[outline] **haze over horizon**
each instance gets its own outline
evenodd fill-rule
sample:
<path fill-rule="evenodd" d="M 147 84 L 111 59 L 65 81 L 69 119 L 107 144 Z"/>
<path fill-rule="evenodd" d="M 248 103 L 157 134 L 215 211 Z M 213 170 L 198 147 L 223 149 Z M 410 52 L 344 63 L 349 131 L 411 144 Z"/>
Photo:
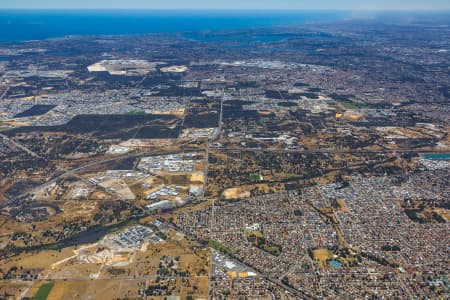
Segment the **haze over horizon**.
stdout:
<path fill-rule="evenodd" d="M 67 3 L 62 1 L 52 0 L 37 1 L 27 0 L 18 0 L 14 1 L 4 0 L 0 0 L 0 9 L 176 9 L 181 10 L 188 9 L 229 10 L 246 10 L 250 9 L 281 10 L 371 10 L 379 11 L 386 10 L 398 10 L 411 11 L 450 10 L 450 1 L 444 0 L 432 0 L 428 1 L 418 0 L 391 0 L 369 1 L 347 0 L 338 1 L 332 0 L 319 0 L 310 2 L 291 0 L 278 1 L 272 0 L 261 0 L 257 2 L 249 0 L 217 0 L 215 1 L 199 0 L 188 1 L 184 0 L 160 1 L 132 0 L 128 1 L 116 0 L 102 1 L 104 0 L 79 0 L 73 3 Z"/>

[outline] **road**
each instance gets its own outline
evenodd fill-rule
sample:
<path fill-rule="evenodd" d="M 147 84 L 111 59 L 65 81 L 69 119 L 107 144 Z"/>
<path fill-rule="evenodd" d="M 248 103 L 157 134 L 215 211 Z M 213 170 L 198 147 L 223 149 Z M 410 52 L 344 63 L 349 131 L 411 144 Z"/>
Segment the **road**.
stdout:
<path fill-rule="evenodd" d="M 206 147 L 205 164 L 205 172 L 204 170 L 205 178 L 202 196 L 202 200 L 204 200 L 204 195 L 206 191 L 208 180 L 209 153 L 210 147 L 215 140 L 220 137 L 221 132 L 223 123 L 222 124 L 223 111 L 224 95 L 224 91 L 222 88 L 222 95 L 220 105 L 219 119 L 218 123 L 218 127 L 213 136 L 209 139 Z M 215 200 L 214 197 L 211 201 L 211 214 L 210 233 L 212 239 L 212 235 L 214 226 L 214 210 Z M 212 282 L 210 280 L 209 285 L 208 295 L 210 295 L 212 286 Z M 210 275 L 212 274 L 212 250 L 211 252 Z"/>
<path fill-rule="evenodd" d="M 279 153 L 283 152 L 288 153 L 297 153 L 301 154 L 318 153 L 328 153 L 349 154 L 356 153 L 361 154 L 384 153 L 386 154 L 391 153 L 422 153 L 426 154 L 445 153 L 449 153 L 450 149 L 434 150 L 428 150 L 406 149 L 394 149 L 372 150 L 360 150 L 356 149 L 352 150 L 345 150 L 325 148 L 321 149 L 313 149 L 309 150 L 297 149 L 289 149 L 271 148 L 273 147 L 265 148 L 245 148 L 241 147 L 239 148 L 217 147 L 212 147 L 213 150 L 222 151 L 242 151 L 265 152 L 275 152 Z"/>
<path fill-rule="evenodd" d="M 54 183 L 63 178 L 70 175 L 83 178 L 83 180 L 87 180 L 75 173 L 77 172 L 84 169 L 100 164 L 107 162 L 113 161 L 119 159 L 124 159 L 129 158 L 135 156 L 137 156 L 137 154 L 128 154 L 124 155 L 116 156 L 115 157 L 97 161 L 92 162 L 81 166 L 70 170 L 66 170 L 65 172 L 42 184 L 36 187 L 29 191 L 25 192 L 21 194 L 14 198 L 21 198 L 26 196 L 32 193 L 36 190 L 43 187 L 43 186 Z"/>
<path fill-rule="evenodd" d="M 207 175 L 208 167 L 209 153 L 210 147 L 215 139 L 219 138 L 222 130 L 223 122 L 223 112 L 224 94 L 224 90 L 222 90 L 222 93 L 220 109 L 218 129 L 214 136 L 208 141 L 206 149 L 206 155 L 205 180 L 204 191 L 206 190 L 207 182 Z M 277 285 L 283 287 L 287 291 L 299 298 L 297 299 L 312 299 L 312 297 L 299 290 L 293 288 L 283 283 L 279 280 L 275 278 L 271 278 L 271 277 L 261 273 L 259 271 L 255 270 L 255 273 L 261 277 Z M 211 236 L 215 225 L 214 222 L 214 203 L 215 199 L 213 197 L 211 205 L 211 219 L 210 230 Z M 253 269 L 255 269 L 251 265 L 246 264 L 242 262 L 239 262 Z M 225 148 L 212 148 L 215 149 L 227 149 Z M 210 267 L 212 268 L 212 258 Z M 210 290 L 211 288 L 211 281 L 210 283 Z"/>
<path fill-rule="evenodd" d="M 7 86 L 5 90 L 0 97 L 0 101 L 1 100 L 5 97 L 9 90 L 9 85 L 8 88 Z"/>
<path fill-rule="evenodd" d="M 12 148 L 18 148 L 23 151 L 32 156 L 37 158 L 41 158 L 44 159 L 41 156 L 34 152 L 29 149 L 23 145 L 17 142 L 12 138 L 10 138 L 7 136 L 1 133 L 0 132 L 0 137 L 4 139 L 6 143 L 9 143 Z"/>
<path fill-rule="evenodd" d="M 46 185 L 54 183 L 63 178 L 71 175 L 76 177 L 83 181 L 84 181 L 90 184 L 94 184 L 85 178 L 77 174 L 77 172 L 90 167 L 100 164 L 120 159 L 125 159 L 133 157 L 139 157 L 149 155 L 155 155 L 155 152 L 138 152 L 135 153 L 119 155 L 109 158 L 101 160 L 94 161 L 69 170 L 61 167 L 58 168 L 63 171 L 63 173 L 37 186 L 30 190 L 19 195 L 14 197 L 15 199 L 19 199 L 33 193 L 33 192 Z M 175 152 L 170 151 L 163 153 L 158 153 L 159 155 L 166 154 L 170 154 Z M 191 149 L 194 151 L 199 151 L 199 149 Z M 149 174 L 156 175 L 151 173 Z"/>

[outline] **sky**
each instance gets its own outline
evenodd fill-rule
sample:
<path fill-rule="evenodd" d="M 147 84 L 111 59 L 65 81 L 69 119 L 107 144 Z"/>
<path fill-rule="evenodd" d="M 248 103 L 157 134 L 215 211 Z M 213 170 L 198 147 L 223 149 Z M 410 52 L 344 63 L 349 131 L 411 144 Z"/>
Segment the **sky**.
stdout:
<path fill-rule="evenodd" d="M 446 10 L 450 10 L 450 0 L 312 0 L 208 0 L 101 0 L 74 0 L 70 1 L 62 0 L 0 0 L 0 9 L 119 9 L 223 9 L 301 9 L 349 10 Z"/>

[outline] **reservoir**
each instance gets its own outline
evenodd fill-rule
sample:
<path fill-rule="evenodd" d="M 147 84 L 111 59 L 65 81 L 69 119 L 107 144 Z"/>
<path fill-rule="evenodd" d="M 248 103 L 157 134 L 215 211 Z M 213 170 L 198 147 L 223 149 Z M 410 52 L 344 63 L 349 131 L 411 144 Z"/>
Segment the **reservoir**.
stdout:
<path fill-rule="evenodd" d="M 329 264 L 330 265 L 334 267 L 340 267 L 343 265 L 338 261 L 330 261 Z"/>

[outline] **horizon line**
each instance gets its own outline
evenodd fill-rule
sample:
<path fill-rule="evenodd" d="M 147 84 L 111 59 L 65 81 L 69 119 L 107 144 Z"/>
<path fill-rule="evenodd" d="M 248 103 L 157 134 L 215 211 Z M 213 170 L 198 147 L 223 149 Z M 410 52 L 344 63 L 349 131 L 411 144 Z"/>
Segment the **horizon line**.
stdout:
<path fill-rule="evenodd" d="M 394 8 L 377 9 L 367 8 L 345 9 L 339 8 L 296 8 L 292 9 L 286 8 L 140 8 L 136 7 L 130 8 L 123 8 L 119 7 L 113 8 L 71 8 L 39 8 L 35 7 L 27 8 L 18 8 L 0 7 L 0 11 L 77 11 L 267 11 L 265 12 L 274 11 L 286 11 L 290 12 L 313 11 L 346 12 L 429 12 L 450 13 L 450 8 L 410 8 L 406 9 Z"/>

